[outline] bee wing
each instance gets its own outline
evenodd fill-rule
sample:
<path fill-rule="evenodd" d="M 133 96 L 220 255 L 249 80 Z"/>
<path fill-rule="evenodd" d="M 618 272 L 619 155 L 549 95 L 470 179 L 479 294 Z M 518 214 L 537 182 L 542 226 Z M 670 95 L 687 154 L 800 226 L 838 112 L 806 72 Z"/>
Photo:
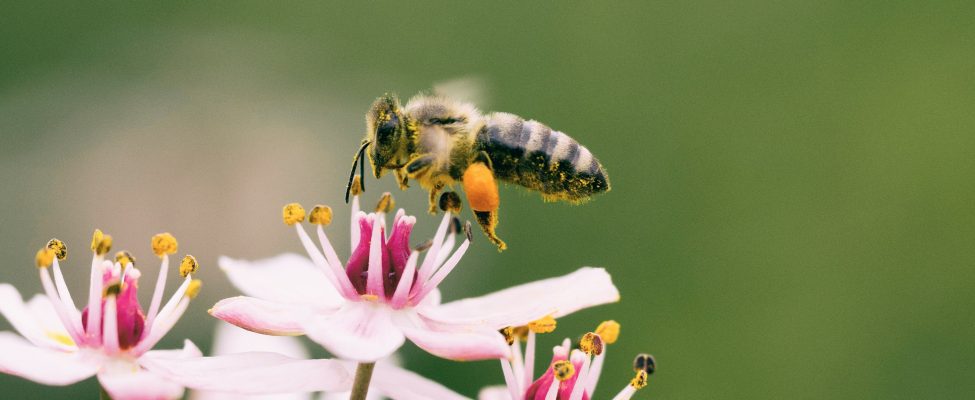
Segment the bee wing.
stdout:
<path fill-rule="evenodd" d="M 482 77 L 472 75 L 451 79 L 433 84 L 433 93 L 436 95 L 474 104 L 482 109 L 489 108 L 490 99 L 487 87 L 487 80 Z"/>

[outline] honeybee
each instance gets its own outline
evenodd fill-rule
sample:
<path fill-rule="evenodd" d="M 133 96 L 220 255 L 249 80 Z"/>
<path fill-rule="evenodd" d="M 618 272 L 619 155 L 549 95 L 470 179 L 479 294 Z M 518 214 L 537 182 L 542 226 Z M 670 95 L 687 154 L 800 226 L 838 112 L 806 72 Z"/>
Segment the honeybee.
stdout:
<path fill-rule="evenodd" d="M 364 153 L 369 159 L 375 178 L 380 178 L 388 171 L 392 171 L 400 188 L 406 190 L 411 179 L 429 192 L 430 212 L 436 214 L 438 194 L 446 187 L 461 183 L 471 208 L 485 235 L 502 251 L 507 245 L 497 236 L 499 198 L 496 180 L 512 183 L 539 192 L 545 201 L 565 201 L 578 204 L 589 200 L 592 195 L 611 190 L 606 171 L 589 150 L 567 135 L 534 120 L 526 120 L 514 114 L 499 112 L 482 115 L 474 105 L 437 95 L 416 95 L 404 107 L 395 95 L 387 94 L 375 100 L 366 115 L 367 132 L 354 158 L 346 199 L 358 165 L 360 177 L 364 178 Z"/>

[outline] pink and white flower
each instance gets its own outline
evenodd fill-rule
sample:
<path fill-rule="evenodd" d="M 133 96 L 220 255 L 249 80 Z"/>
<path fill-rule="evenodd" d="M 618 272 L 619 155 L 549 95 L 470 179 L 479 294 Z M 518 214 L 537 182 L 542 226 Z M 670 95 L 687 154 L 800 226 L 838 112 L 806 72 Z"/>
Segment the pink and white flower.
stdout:
<path fill-rule="evenodd" d="M 221 300 L 210 311 L 214 316 L 251 331 L 272 335 L 306 335 L 340 358 L 368 363 L 389 356 L 408 339 L 431 354 L 448 359 L 463 360 L 509 358 L 511 351 L 497 330 L 503 327 L 522 325 L 548 315 L 559 317 L 587 307 L 618 301 L 619 295 L 607 272 L 600 268 L 583 268 L 564 276 L 517 286 L 483 296 L 441 304 L 438 287 L 457 265 L 471 243 L 470 225 L 465 226 L 466 238 L 455 248 L 460 225 L 454 215 L 460 207 L 446 211 L 421 263 L 419 250 L 410 248 L 409 239 L 416 219 L 400 209 L 394 217 L 388 235 L 385 215 L 393 201 L 386 193 L 375 213 L 360 212 L 358 195 L 353 198 L 351 218 L 351 257 L 343 264 L 322 228 L 331 221 L 331 208 L 316 205 L 308 220 L 316 225 L 320 246 L 315 244 L 301 225 L 306 213 L 300 205 L 290 204 L 284 208 L 285 222 L 294 227 L 311 260 L 291 253 L 254 262 L 221 258 L 220 265 L 233 283 L 247 295 Z"/>

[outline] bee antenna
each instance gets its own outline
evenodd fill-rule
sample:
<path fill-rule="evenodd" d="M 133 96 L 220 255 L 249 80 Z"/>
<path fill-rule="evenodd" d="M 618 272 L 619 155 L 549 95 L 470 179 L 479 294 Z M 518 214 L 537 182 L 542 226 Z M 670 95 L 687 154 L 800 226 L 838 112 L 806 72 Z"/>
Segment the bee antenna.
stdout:
<path fill-rule="evenodd" d="M 351 169 L 346 191 L 345 194 L 345 202 L 349 203 L 349 197 L 352 187 L 355 175 L 357 165 L 359 166 L 360 172 L 360 182 L 361 188 L 364 192 L 364 165 L 365 161 L 362 159 L 365 151 L 371 142 L 365 139 L 361 145 L 354 158 L 353 164 Z"/>

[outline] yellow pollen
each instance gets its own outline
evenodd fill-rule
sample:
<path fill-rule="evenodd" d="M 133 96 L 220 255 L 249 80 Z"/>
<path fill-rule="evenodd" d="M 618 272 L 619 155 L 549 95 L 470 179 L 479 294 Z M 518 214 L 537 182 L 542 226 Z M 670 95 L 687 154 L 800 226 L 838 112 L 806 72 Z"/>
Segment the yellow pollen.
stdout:
<path fill-rule="evenodd" d="M 533 321 L 528 324 L 528 329 L 536 333 L 550 333 L 554 331 L 557 327 L 557 323 L 556 319 L 551 316 L 547 316 L 534 321 Z"/>
<path fill-rule="evenodd" d="M 325 205 L 316 205 L 311 211 L 309 218 L 309 222 L 317 225 L 328 226 L 332 221 L 332 210 L 329 206 Z"/>
<path fill-rule="evenodd" d="M 134 256 L 127 251 L 122 251 L 116 252 L 115 257 L 115 261 L 120 264 L 124 269 L 127 264 L 131 263 L 134 267 L 136 261 Z"/>
<path fill-rule="evenodd" d="M 388 192 L 383 193 L 378 202 L 375 211 L 378 212 L 389 213 L 393 209 L 395 205 L 395 201 L 393 196 Z"/>
<path fill-rule="evenodd" d="M 93 234 L 91 248 L 95 253 L 95 254 L 99 256 L 107 254 L 111 249 L 113 241 L 111 236 L 103 233 L 100 229 L 96 229 Z"/>
<path fill-rule="evenodd" d="M 455 214 L 459 214 L 462 204 L 460 198 L 456 192 L 451 191 L 447 191 L 442 194 L 439 201 L 439 206 L 442 211 L 449 211 Z"/>
<path fill-rule="evenodd" d="M 37 252 L 35 258 L 36 266 L 39 268 L 46 268 L 51 266 L 56 255 L 56 251 L 48 247 L 44 247 Z"/>
<path fill-rule="evenodd" d="M 602 353 L 603 349 L 603 344 L 602 340 L 600 336 L 592 332 L 587 332 L 581 339 L 579 343 L 580 350 L 589 355 L 598 355 Z"/>
<path fill-rule="evenodd" d="M 612 344 L 616 342 L 618 338 L 620 331 L 620 324 L 613 320 L 604 321 L 597 326 L 595 333 L 599 335 L 602 339 L 605 344 Z"/>
<path fill-rule="evenodd" d="M 285 205 L 282 211 L 283 219 L 286 225 L 292 226 L 303 221 L 306 213 L 304 209 L 300 204 L 296 203 L 291 203 L 286 205 Z"/>
<path fill-rule="evenodd" d="M 506 341 L 508 345 L 512 345 L 514 342 L 514 328 L 509 326 L 501 329 L 499 331 L 502 335 Z"/>
<path fill-rule="evenodd" d="M 174 236 L 167 232 L 154 235 L 151 240 L 151 246 L 154 253 L 161 258 L 167 254 L 175 254 L 178 250 L 178 243 Z"/>
<path fill-rule="evenodd" d="M 59 343 L 69 346 L 76 346 L 76 344 L 72 338 L 64 333 L 51 331 L 46 331 L 45 336 Z"/>
<path fill-rule="evenodd" d="M 359 297 L 363 300 L 371 302 L 376 302 L 380 298 L 376 295 L 372 294 L 364 294 Z"/>
<path fill-rule="evenodd" d="M 103 296 L 118 295 L 122 289 L 122 283 L 118 281 L 114 281 L 114 282 L 107 286 L 104 290 Z"/>
<path fill-rule="evenodd" d="M 184 296 L 190 299 L 194 299 L 199 293 L 202 285 L 202 281 L 198 279 L 193 279 L 188 285 Z"/>
<path fill-rule="evenodd" d="M 197 261 L 194 256 L 190 255 L 185 255 L 180 264 L 179 271 L 181 277 L 185 278 L 190 274 L 194 273 L 198 270 L 199 266 Z"/>
<path fill-rule="evenodd" d="M 514 327 L 511 332 L 514 337 L 524 340 L 527 339 L 529 328 L 526 326 L 517 326 L 519 327 Z"/>
<path fill-rule="evenodd" d="M 93 233 L 91 244 L 91 250 L 96 251 L 98 247 L 101 243 L 104 238 L 104 234 L 101 230 L 96 228 L 94 232 Z"/>
<path fill-rule="evenodd" d="M 363 191 L 361 181 L 359 176 L 355 176 L 352 183 L 350 191 L 352 196 L 356 196 L 360 195 Z"/>
<path fill-rule="evenodd" d="M 67 248 L 63 241 L 55 238 L 51 238 L 47 244 L 47 247 L 55 251 L 56 255 L 59 260 L 65 260 L 67 252 Z"/>
<path fill-rule="evenodd" d="M 562 360 L 553 363 L 552 366 L 554 377 L 561 382 L 563 382 L 571 378 L 575 373 L 575 369 L 572 363 L 566 360 Z"/>
<path fill-rule="evenodd" d="M 647 384 L 648 379 L 648 375 L 646 371 L 641 370 L 636 373 L 635 377 L 631 380 L 630 385 L 636 389 L 640 389 L 644 388 Z"/>

